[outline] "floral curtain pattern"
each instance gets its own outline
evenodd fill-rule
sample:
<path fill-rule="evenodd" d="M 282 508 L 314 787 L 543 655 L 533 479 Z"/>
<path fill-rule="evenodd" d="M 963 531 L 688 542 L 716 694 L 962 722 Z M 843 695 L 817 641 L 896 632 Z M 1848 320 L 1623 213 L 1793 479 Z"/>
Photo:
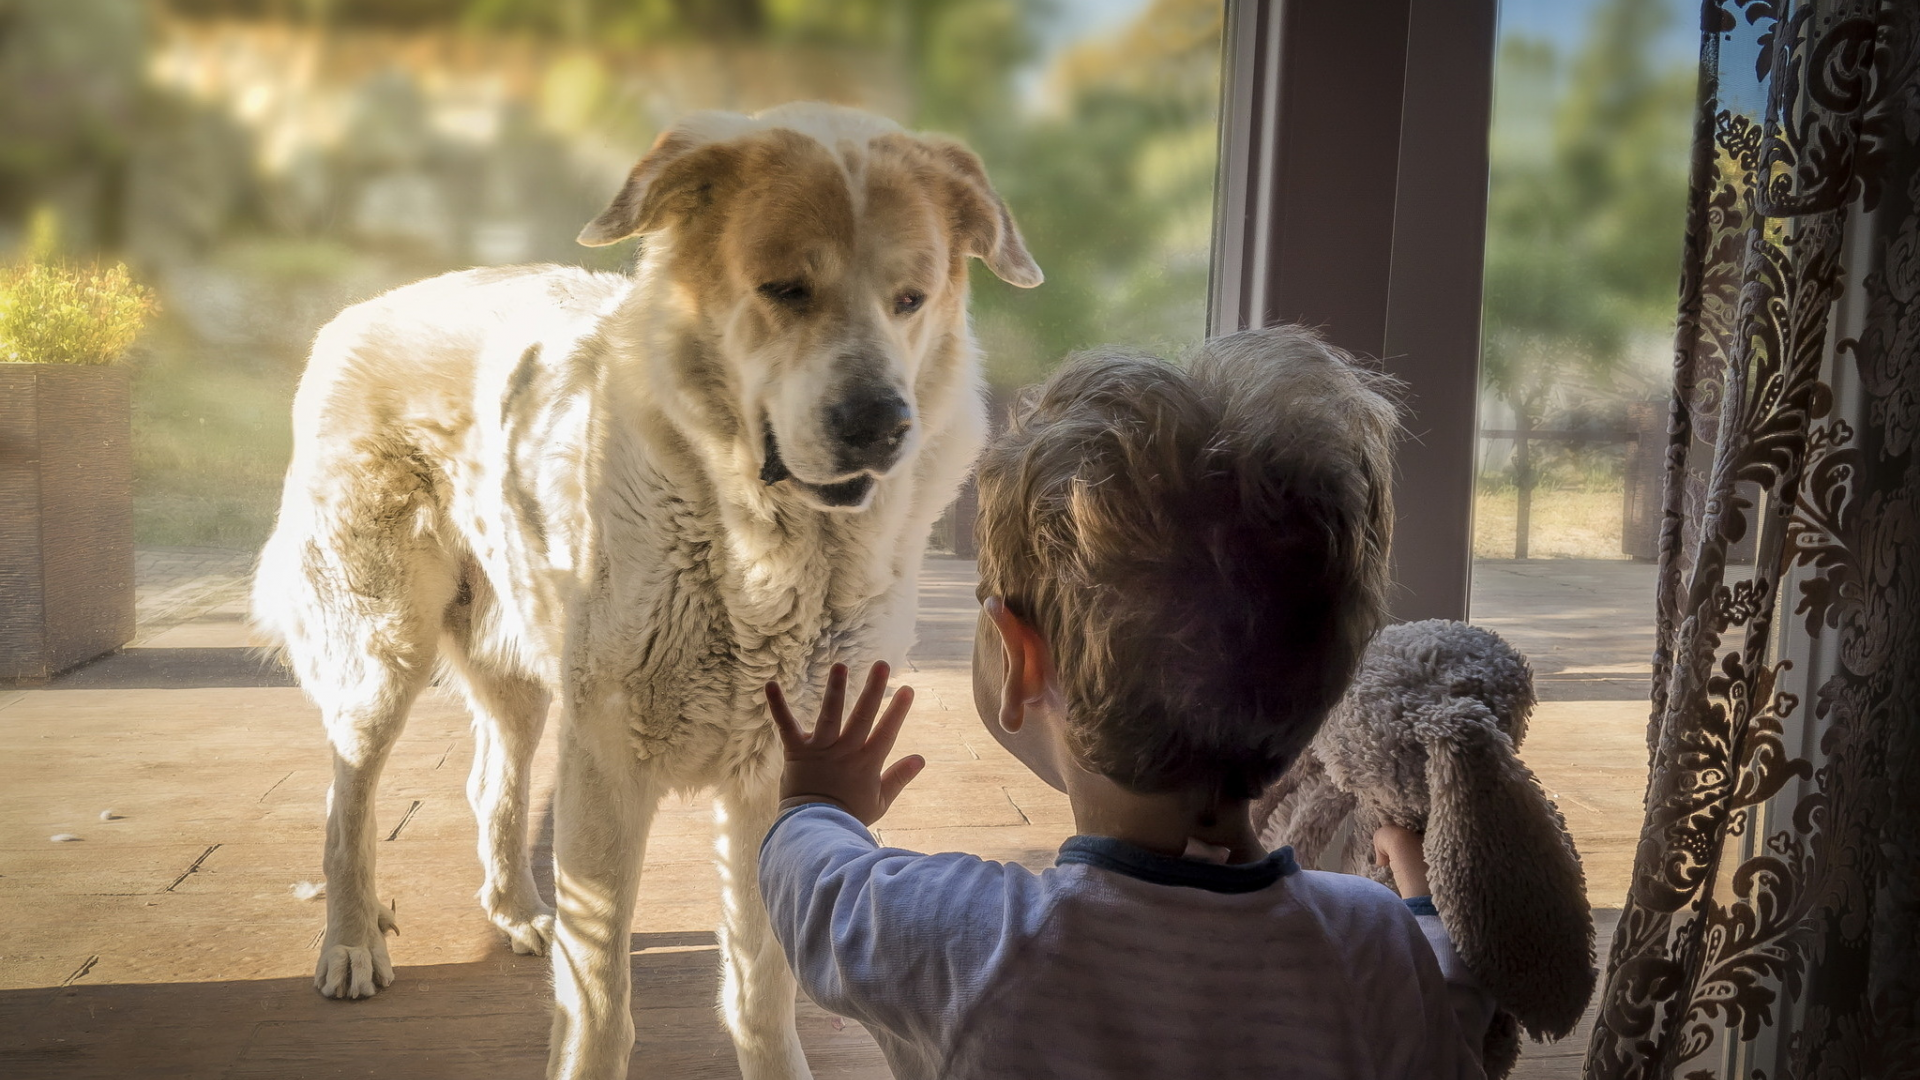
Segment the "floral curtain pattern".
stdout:
<path fill-rule="evenodd" d="M 1920 1077 L 1920 460 L 1920 0 L 1704 0 L 1700 94 L 1675 360 L 1658 587 L 1647 813 L 1585 1068 L 1589 1078 L 1675 1077 L 1683 1080 Z"/>

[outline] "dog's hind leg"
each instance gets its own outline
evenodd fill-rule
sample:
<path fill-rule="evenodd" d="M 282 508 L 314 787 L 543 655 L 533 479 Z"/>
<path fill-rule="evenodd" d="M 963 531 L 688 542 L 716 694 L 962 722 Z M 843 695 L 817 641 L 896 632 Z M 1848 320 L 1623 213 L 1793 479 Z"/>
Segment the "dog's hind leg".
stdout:
<path fill-rule="evenodd" d="M 434 537 L 432 490 L 415 461 L 390 454 L 367 454 L 336 463 L 328 480 L 311 484 L 311 501 L 289 497 L 274 535 L 263 552 L 254 593 L 255 612 L 279 635 L 305 692 L 318 704 L 333 752 L 323 864 L 327 883 L 327 926 L 315 975 L 315 985 L 326 997 L 368 997 L 394 979 L 383 934 L 395 928 L 393 913 L 379 901 L 375 883 L 374 790 L 411 705 L 432 674 L 444 614 L 455 593 L 453 565 Z"/>
<path fill-rule="evenodd" d="M 324 865 L 327 887 L 327 927 L 315 976 L 316 987 L 327 997 L 366 998 L 394 980 L 383 935 L 397 928 L 392 912 L 380 903 L 375 884 L 376 826 L 373 805 L 375 788 L 392 747 L 403 729 L 408 709 L 432 672 L 434 627 L 423 618 L 410 634 L 389 635 L 370 625 L 357 640 L 335 634 L 332 643 L 342 651 L 329 658 L 306 656 L 302 682 L 320 706 L 333 752 L 333 781 L 329 790 Z M 383 640 L 400 647 L 388 652 L 374 644 Z"/>
<path fill-rule="evenodd" d="M 811 1076 L 795 1027 L 796 983 L 772 927 L 758 883 L 758 860 L 761 844 L 777 815 L 779 763 L 777 759 L 740 772 L 717 788 L 715 805 L 717 861 L 722 883 L 723 919 L 719 934 L 723 969 L 721 1002 L 724 1019 L 733 1039 L 744 1080 L 802 1080 Z"/>
<path fill-rule="evenodd" d="M 506 934 L 515 953 L 544 955 L 553 936 L 553 911 L 537 895 L 527 848 L 529 792 L 532 760 L 544 727 L 551 695 L 534 679 L 503 672 L 464 653 L 457 643 L 451 643 L 447 657 L 462 680 L 472 715 L 475 748 L 466 791 L 478 825 L 478 849 L 484 877 L 478 897 L 490 920 Z"/>

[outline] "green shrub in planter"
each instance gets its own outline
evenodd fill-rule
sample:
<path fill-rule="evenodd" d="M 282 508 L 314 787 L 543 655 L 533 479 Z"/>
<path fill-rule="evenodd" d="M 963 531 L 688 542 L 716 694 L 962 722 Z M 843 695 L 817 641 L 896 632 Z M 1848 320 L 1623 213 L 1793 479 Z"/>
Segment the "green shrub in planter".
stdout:
<path fill-rule="evenodd" d="M 104 269 L 56 264 L 40 254 L 0 271 L 0 682 L 33 683 L 124 645 L 134 634 L 130 408 L 128 374 L 118 365 L 154 305 L 150 292 L 132 281 L 123 265 Z"/>
<path fill-rule="evenodd" d="M 0 362 L 44 364 L 102 365 L 122 360 L 155 305 L 149 291 L 132 280 L 124 264 L 104 269 L 55 265 L 34 259 L 8 269 L 0 277 Z"/>

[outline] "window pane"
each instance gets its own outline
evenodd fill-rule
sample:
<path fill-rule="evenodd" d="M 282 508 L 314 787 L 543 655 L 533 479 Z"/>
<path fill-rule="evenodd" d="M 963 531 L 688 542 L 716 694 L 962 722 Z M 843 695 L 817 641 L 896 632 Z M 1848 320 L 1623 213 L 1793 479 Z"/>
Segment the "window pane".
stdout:
<path fill-rule="evenodd" d="M 0 900 L 16 948 L 0 959 L 0 994 L 38 1003 L 59 986 L 63 1013 L 28 1035 L 39 1053 L 99 1057 L 103 1072 L 137 1075 L 154 1046 L 190 1046 L 211 1075 L 239 1056 L 384 1061 L 392 1049 L 375 1034 L 320 1048 L 308 1024 L 268 1025 L 234 1043 L 231 1017 L 266 1001 L 309 1008 L 326 904 L 318 898 L 330 759 L 317 708 L 257 651 L 246 621 L 251 568 L 274 523 L 292 445 L 291 404 L 316 331 L 348 306 L 414 280 L 476 265 L 549 262 L 624 272 L 636 246 L 575 244 L 664 126 L 695 109 L 752 111 L 802 98 L 844 103 L 964 140 L 979 153 L 1048 280 L 1021 291 L 975 268 L 972 315 L 999 405 L 1075 349 L 1109 342 L 1172 353 L 1202 336 L 1214 176 L 1221 10 L 1215 0 L 75 0 L 12 6 L 0 35 L 0 289 L 13 297 L 30 263 L 31 305 L 0 304 L 0 354 L 29 323 L 54 347 L 107 350 L 147 319 L 117 375 L 130 376 L 132 504 L 113 543 L 87 541 L 138 596 L 125 626 L 44 686 L 0 685 L 0 822 L 17 838 L 1 874 L 21 887 Z M 480 879 L 463 782 L 476 748 L 457 674 L 445 668 L 413 706 L 376 798 L 379 898 L 408 928 L 392 947 L 399 978 L 432 989 L 441 1020 L 474 1003 L 478 1023 L 434 1026 L 447 1044 L 482 1028 L 504 1071 L 534 1076 L 546 1054 L 546 961 L 513 956 L 473 900 Z M 937 763 L 887 823 L 898 842 L 1043 863 L 1073 827 L 1063 799 L 1005 755 L 974 717 L 967 670 L 974 618 L 972 561 L 934 555 L 922 576 L 920 632 L 909 680 L 922 694 L 902 745 Z M 643 1034 L 672 1061 L 725 1060 L 729 1045 L 711 1015 L 719 893 L 706 857 L 715 847 L 705 800 L 674 796 L 657 819 L 634 932 L 640 1012 L 694 1018 L 679 1028 L 648 1018 Z M 863 1030 L 803 1004 L 800 1034 L 822 1078 L 882 1068 Z M 550 900 L 554 729 L 550 721 L 525 810 L 539 886 Z M 14 381 L 0 381 L 0 557 L 19 554 L 13 483 Z M 24 610 L 8 560 L 0 583 L 0 664 Z M 54 434 L 92 442 L 99 410 L 83 404 Z M 54 302 L 97 262 L 89 307 Z M 467 1062 L 473 1049 L 440 1044 L 420 1058 Z M 139 1000 L 132 1022 L 102 1026 L 90 1020 Z M 102 581 L 82 574 L 74 588 L 90 604 Z M 935 529 L 935 545 L 957 540 L 951 520 Z"/>
<path fill-rule="evenodd" d="M 1653 640 L 1653 586 L 1675 303 L 1683 230 L 1698 39 L 1693 8 L 1679 0 L 1511 0 L 1502 4 L 1491 150 L 1479 476 L 1475 514 L 1474 621 L 1500 631 L 1531 658 L 1542 703 L 1523 752 L 1561 805 L 1585 861 L 1590 898 L 1598 908 L 1617 908 L 1625 896 L 1645 786 L 1648 677 Z"/>

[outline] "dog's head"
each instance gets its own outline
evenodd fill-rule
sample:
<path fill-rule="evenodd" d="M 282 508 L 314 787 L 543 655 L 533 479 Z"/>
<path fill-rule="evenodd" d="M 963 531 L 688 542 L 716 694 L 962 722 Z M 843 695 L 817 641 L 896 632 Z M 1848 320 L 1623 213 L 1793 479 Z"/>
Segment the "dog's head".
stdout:
<path fill-rule="evenodd" d="M 752 116 L 699 113 L 663 132 L 606 210 L 580 233 L 581 243 L 600 246 L 645 233 L 649 302 L 666 306 L 671 351 L 660 357 L 675 397 L 728 466 L 766 484 L 789 483 L 816 507 L 854 509 L 866 506 L 876 483 L 911 457 L 922 435 L 924 400 L 932 389 L 949 392 L 971 355 L 966 322 L 967 258 L 978 257 L 1001 279 L 1026 288 L 1043 277 L 976 156 L 956 142 L 907 133 L 888 121 L 852 110 L 804 103 Z"/>

